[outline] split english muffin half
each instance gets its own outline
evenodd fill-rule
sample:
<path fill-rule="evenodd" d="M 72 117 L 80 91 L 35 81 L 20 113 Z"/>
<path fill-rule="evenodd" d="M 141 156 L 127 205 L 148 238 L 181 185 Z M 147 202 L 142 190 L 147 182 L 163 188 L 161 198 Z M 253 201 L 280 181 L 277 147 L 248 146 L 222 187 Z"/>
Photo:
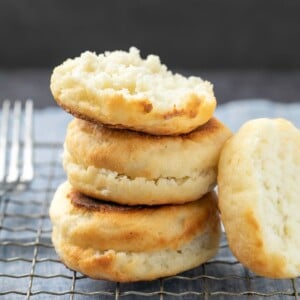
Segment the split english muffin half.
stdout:
<path fill-rule="evenodd" d="M 220 158 L 218 181 L 220 210 L 230 248 L 239 261 L 256 273 L 263 276 L 275 278 L 292 278 L 300 275 L 300 258 L 299 254 L 300 244 L 299 235 L 300 231 L 300 132 L 289 121 L 282 119 L 257 119 L 248 122 L 242 126 L 238 133 L 226 142 Z"/>
<path fill-rule="evenodd" d="M 157 135 L 176 135 L 189 132 L 208 121 L 213 115 L 216 105 L 216 101 L 211 84 L 197 77 L 185 77 L 167 70 L 166 66 L 161 64 L 158 56 L 150 55 L 145 59 L 141 58 L 139 50 L 133 47 L 128 51 L 115 51 L 97 55 L 91 52 L 85 52 L 76 58 L 67 60 L 62 64 L 54 69 L 51 79 L 50 89 L 57 103 L 68 112 L 79 118 L 119 128 L 125 128 Z"/>

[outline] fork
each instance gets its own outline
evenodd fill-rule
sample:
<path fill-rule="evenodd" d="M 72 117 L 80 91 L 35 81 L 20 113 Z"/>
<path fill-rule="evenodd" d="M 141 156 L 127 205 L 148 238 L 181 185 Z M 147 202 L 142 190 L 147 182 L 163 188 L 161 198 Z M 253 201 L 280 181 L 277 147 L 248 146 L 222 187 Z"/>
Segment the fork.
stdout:
<path fill-rule="evenodd" d="M 8 99 L 3 102 L 1 118 L 0 145 L 0 190 L 13 187 L 19 184 L 27 184 L 32 181 L 34 175 L 33 160 L 33 136 L 32 132 L 33 128 L 32 124 L 33 122 L 33 101 L 30 99 L 26 100 L 24 109 L 23 111 L 21 101 L 17 100 L 13 104 Z M 23 143 L 20 135 L 23 131 Z M 8 160 L 7 157 L 8 151 L 10 152 Z M 12 139 L 8 139 L 10 135 Z M 22 157 L 20 154 L 22 149 Z M 11 105 L 14 108 L 11 110 Z"/>

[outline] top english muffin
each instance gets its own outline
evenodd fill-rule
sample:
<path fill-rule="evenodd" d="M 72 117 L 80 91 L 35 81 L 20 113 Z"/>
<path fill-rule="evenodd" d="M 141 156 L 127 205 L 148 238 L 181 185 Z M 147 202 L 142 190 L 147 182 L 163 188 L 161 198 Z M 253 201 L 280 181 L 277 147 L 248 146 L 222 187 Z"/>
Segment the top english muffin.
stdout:
<path fill-rule="evenodd" d="M 173 74 L 165 65 L 161 63 L 159 57 L 154 55 L 148 55 L 146 59 L 142 59 L 138 49 L 131 47 L 128 52 L 122 51 L 106 52 L 100 55 L 90 52 L 83 52 L 80 57 L 68 59 L 62 64 L 54 69 L 51 79 L 50 88 L 55 99 L 60 106 L 70 113 L 79 118 L 113 127 L 130 129 L 156 135 L 175 135 L 187 133 L 208 121 L 213 115 L 216 105 L 216 101 L 211 83 L 196 77 L 185 77 L 179 74 Z"/>

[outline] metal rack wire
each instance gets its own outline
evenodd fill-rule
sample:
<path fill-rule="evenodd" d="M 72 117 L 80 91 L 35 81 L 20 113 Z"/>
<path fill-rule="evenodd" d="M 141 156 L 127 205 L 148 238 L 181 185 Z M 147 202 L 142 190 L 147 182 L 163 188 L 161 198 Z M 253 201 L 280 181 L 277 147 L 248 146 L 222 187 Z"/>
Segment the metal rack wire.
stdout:
<path fill-rule="evenodd" d="M 0 200 L 0 298 L 5 299 L 118 299 L 212 299 L 298 299 L 299 293 L 299 279 L 287 280 L 272 280 L 256 276 L 243 267 L 231 254 L 226 243 L 225 237 L 223 237 L 219 253 L 214 259 L 196 269 L 185 272 L 180 275 L 149 282 L 129 283 L 118 283 L 92 280 L 79 273 L 67 269 L 59 260 L 51 243 L 51 225 L 48 215 L 48 208 L 54 192 L 59 184 L 66 179 L 61 164 L 61 155 L 62 149 L 60 144 L 35 144 L 35 164 L 36 176 L 30 187 L 25 190 L 15 190 L 5 193 Z"/>

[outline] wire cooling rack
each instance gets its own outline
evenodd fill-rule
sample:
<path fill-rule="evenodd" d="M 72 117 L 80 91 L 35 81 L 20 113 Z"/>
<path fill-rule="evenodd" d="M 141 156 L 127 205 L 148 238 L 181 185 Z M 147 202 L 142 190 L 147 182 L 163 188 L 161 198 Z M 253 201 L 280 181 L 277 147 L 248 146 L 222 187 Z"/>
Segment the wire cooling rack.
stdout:
<path fill-rule="evenodd" d="M 172 277 L 149 282 L 129 283 L 120 283 L 92 280 L 79 273 L 67 269 L 58 259 L 51 242 L 51 225 L 48 215 L 48 209 L 54 192 L 59 184 L 66 179 L 61 164 L 61 156 L 62 148 L 60 144 L 35 144 L 35 178 L 30 187 L 25 190 L 8 192 L 1 197 L 0 202 L 0 298 L 5 299 L 161 299 L 286 299 L 298 299 L 299 293 L 299 279 L 289 280 L 272 280 L 256 276 L 243 267 L 231 254 L 226 243 L 225 237 L 223 237 L 219 253 L 214 259 L 197 268 Z"/>

